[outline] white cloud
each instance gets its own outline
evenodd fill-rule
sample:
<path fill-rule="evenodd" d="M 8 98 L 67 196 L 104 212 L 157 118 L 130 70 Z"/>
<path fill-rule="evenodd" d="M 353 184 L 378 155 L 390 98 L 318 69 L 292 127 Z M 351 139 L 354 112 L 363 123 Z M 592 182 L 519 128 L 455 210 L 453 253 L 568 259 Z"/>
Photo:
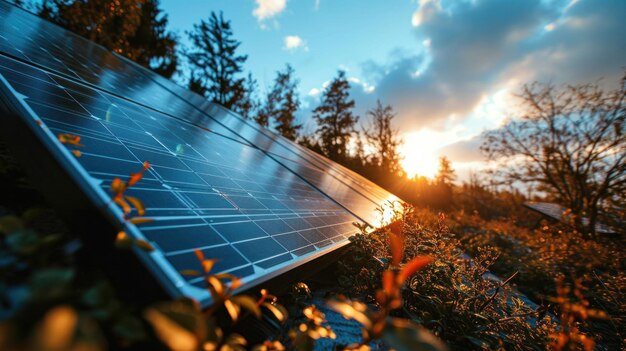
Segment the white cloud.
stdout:
<path fill-rule="evenodd" d="M 296 35 L 289 35 L 291 36 L 286 36 L 283 41 L 284 43 L 284 49 L 290 51 L 294 51 L 299 48 L 308 51 L 308 48 L 305 41 L 300 37 Z"/>
<path fill-rule="evenodd" d="M 309 92 L 308 95 L 311 96 L 317 96 L 321 93 L 321 89 L 316 88 L 312 88 Z"/>
<path fill-rule="evenodd" d="M 279 14 L 285 10 L 286 6 L 286 0 L 256 0 L 257 6 L 253 11 L 253 15 L 260 21 L 273 17 Z"/>
<path fill-rule="evenodd" d="M 413 13 L 411 20 L 413 26 L 417 27 L 430 17 L 441 10 L 441 5 L 439 0 L 419 0 L 418 10 Z"/>

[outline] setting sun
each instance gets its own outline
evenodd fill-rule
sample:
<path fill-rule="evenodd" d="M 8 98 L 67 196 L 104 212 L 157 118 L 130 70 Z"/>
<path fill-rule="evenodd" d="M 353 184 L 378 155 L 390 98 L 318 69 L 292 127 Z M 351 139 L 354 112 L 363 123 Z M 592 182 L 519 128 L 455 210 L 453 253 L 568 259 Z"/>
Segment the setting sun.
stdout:
<path fill-rule="evenodd" d="M 439 163 L 439 156 L 436 151 L 443 145 L 449 143 L 449 136 L 445 133 L 440 133 L 425 129 L 419 131 L 406 134 L 404 138 L 404 144 L 401 151 L 403 158 L 402 165 L 409 178 L 416 176 L 423 176 L 429 178 L 434 178 L 437 172 Z"/>

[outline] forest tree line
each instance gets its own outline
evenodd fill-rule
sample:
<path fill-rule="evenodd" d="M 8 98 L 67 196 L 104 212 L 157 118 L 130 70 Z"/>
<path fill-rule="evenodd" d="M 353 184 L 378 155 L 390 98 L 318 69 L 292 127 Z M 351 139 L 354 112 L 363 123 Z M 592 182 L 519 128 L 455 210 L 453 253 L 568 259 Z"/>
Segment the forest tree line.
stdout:
<path fill-rule="evenodd" d="M 393 106 L 379 100 L 363 117 L 355 114 L 355 102 L 350 95 L 350 83 L 344 71 L 339 70 L 322 92 L 318 104 L 309 117 L 317 124 L 314 130 L 306 131 L 297 117 L 301 104 L 295 69 L 287 63 L 276 74 L 271 85 L 263 92 L 255 78 L 243 68 L 249 57 L 241 52 L 231 22 L 220 13 L 213 12 L 184 34 L 192 45 L 181 48 L 180 37 L 167 29 L 168 19 L 157 0 L 88 1 L 84 0 L 48 0 L 41 3 L 17 3 L 60 25 L 142 65 L 169 79 L 178 72 L 187 88 L 291 140 L 311 149 L 361 174 L 415 205 L 447 210 L 453 207 L 475 212 L 487 217 L 507 216 L 519 212 L 520 206 L 527 198 L 513 184 L 520 184 L 538 190 L 544 200 L 561 203 L 571 210 L 575 227 L 593 236 L 598 221 L 619 225 L 625 219 L 626 167 L 626 106 L 626 79 L 622 79 L 618 90 L 609 91 L 592 84 L 559 88 L 552 85 L 533 84 L 524 86 L 520 97 L 524 110 L 522 116 L 508 120 L 504 127 L 485 134 L 482 151 L 496 166 L 491 174 L 475 175 L 461 186 L 455 186 L 456 175 L 449 160 L 442 156 L 438 174 L 433 180 L 422 177 L 409 178 L 402 168 L 400 149 L 403 141 L 393 123 L 396 115 Z M 524 159 L 520 165 L 509 160 Z M 591 220 L 583 223 L 583 216 Z"/>

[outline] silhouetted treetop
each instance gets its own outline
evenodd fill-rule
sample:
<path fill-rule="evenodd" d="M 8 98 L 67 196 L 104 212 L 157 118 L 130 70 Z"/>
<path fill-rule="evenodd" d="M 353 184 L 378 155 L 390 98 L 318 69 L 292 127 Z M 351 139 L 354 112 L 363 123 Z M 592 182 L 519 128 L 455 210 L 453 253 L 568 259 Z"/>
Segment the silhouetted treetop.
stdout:
<path fill-rule="evenodd" d="M 192 48 L 185 52 L 191 68 L 190 89 L 204 95 L 211 101 L 230 109 L 237 105 L 239 101 L 243 99 L 246 93 L 245 80 L 240 74 L 247 59 L 247 55 L 237 55 L 237 49 L 241 43 L 233 38 L 233 33 L 230 21 L 224 20 L 222 12 L 218 15 L 213 11 L 208 20 L 201 20 L 199 24 L 195 24 L 193 30 L 187 33 L 192 43 Z"/>
<path fill-rule="evenodd" d="M 350 85 L 345 75 L 345 71 L 339 71 L 337 75 L 323 92 L 321 102 L 319 106 L 313 110 L 313 117 L 318 124 L 317 133 L 324 153 L 333 160 L 340 160 L 346 158 L 348 151 L 348 143 L 351 137 L 355 132 L 355 126 L 359 118 L 353 114 L 352 110 L 355 105 L 354 100 L 350 99 L 349 93 Z"/>
<path fill-rule="evenodd" d="M 177 59 L 176 50 L 177 40 L 173 33 L 167 31 L 167 15 L 161 13 L 158 0 L 106 0 L 98 1 L 76 0 L 51 0 L 43 2 L 38 11 L 41 16 L 58 24 L 71 31 L 103 46 L 167 77 L 171 77 L 177 69 Z"/>
<path fill-rule="evenodd" d="M 402 172 L 402 167 L 400 163 L 402 159 L 399 149 L 402 144 L 402 139 L 398 136 L 399 132 L 391 126 L 396 115 L 391 105 L 383 105 L 379 99 L 375 107 L 367 111 L 368 116 L 372 119 L 370 125 L 363 130 L 368 143 L 374 150 L 371 162 L 380 167 L 386 172 L 392 174 Z"/>
<path fill-rule="evenodd" d="M 273 86 L 267 96 L 262 115 L 266 124 L 272 121 L 278 133 L 291 140 L 295 140 L 298 136 L 298 132 L 302 125 L 295 123 L 295 114 L 300 105 L 299 95 L 297 89 L 299 82 L 294 76 L 295 71 L 291 65 L 287 64 L 283 71 L 277 71 Z"/>
<path fill-rule="evenodd" d="M 581 231 L 594 234 L 598 215 L 625 208 L 626 178 L 626 71 L 619 88 L 611 91 L 602 88 L 596 84 L 589 84 L 557 88 L 552 85 L 535 83 L 524 86 L 519 97 L 522 103 L 522 111 L 513 117 L 500 129 L 487 133 L 482 149 L 490 159 L 498 164 L 496 174 L 512 182 L 517 181 L 533 185 L 553 196 L 556 200 L 569 208 L 575 216 L 576 224 Z M 588 217 L 588 223 L 583 223 L 582 216 Z"/>

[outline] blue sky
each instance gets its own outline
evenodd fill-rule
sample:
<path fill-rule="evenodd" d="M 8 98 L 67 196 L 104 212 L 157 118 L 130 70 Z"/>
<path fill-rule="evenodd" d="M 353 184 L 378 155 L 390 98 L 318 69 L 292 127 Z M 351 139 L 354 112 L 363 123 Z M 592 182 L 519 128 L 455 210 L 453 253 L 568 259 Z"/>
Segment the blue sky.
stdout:
<path fill-rule="evenodd" d="M 444 154 L 450 157 L 463 178 L 470 169 L 480 169 L 483 165 L 477 148 L 480 143 L 478 135 L 484 130 L 497 128 L 516 105 L 512 94 L 524 83 L 536 80 L 558 83 L 581 83 L 605 77 L 602 83 L 614 88 L 626 65 L 626 0 L 378 0 L 162 0 L 162 7 L 168 15 L 171 28 L 185 41 L 185 31 L 214 11 L 223 11 L 225 18 L 231 20 L 236 38 L 242 42 L 241 53 L 249 55 L 245 67 L 259 82 L 262 88 L 271 85 L 276 70 L 290 62 L 300 80 L 300 93 L 304 104 L 298 118 L 310 129 L 315 127 L 310 119 L 310 110 L 316 106 L 321 90 L 340 68 L 346 70 L 352 82 L 352 94 L 363 123 L 367 124 L 365 112 L 379 99 L 393 105 L 398 114 L 396 121 L 404 139 L 406 163 L 414 171 L 428 176 L 435 171 L 437 157 Z"/>

